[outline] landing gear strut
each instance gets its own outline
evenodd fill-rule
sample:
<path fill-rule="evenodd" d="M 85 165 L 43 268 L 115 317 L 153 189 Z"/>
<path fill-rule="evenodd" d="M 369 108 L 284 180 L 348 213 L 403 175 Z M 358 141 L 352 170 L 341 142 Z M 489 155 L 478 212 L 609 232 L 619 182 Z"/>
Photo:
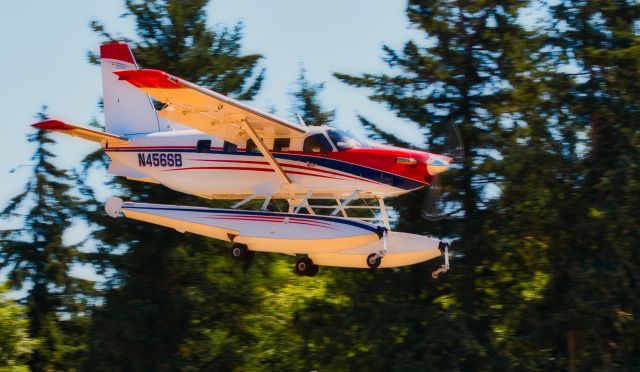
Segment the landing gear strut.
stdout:
<path fill-rule="evenodd" d="M 432 272 L 432 277 L 433 279 L 437 279 L 440 273 L 445 273 L 450 269 L 449 262 L 449 244 L 445 242 L 441 241 L 440 241 L 438 249 L 440 250 L 444 258 L 444 262 L 445 262 L 441 267 L 436 270 Z"/>
<path fill-rule="evenodd" d="M 254 252 L 248 249 L 247 245 L 236 243 L 234 243 L 232 247 L 231 254 L 232 258 L 237 262 L 242 263 L 247 263 L 252 259 Z"/>
<path fill-rule="evenodd" d="M 302 258 L 298 259 L 295 266 L 294 271 L 297 275 L 313 277 L 317 274 L 319 269 L 318 265 L 315 265 L 311 259 L 307 257 Z"/>
<path fill-rule="evenodd" d="M 368 267 L 372 269 L 376 269 L 380 266 L 382 258 L 384 258 L 388 252 L 387 245 L 387 234 L 388 230 L 386 228 L 382 228 L 379 233 L 381 239 L 383 243 L 383 248 L 379 252 L 368 255 L 366 261 Z"/>

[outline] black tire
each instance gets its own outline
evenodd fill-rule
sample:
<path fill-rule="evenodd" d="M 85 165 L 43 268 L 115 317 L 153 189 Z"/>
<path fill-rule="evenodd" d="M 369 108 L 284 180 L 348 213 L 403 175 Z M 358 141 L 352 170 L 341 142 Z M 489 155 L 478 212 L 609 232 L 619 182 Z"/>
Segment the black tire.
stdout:
<path fill-rule="evenodd" d="M 366 261 L 369 268 L 374 269 L 378 268 L 381 262 L 381 260 L 382 258 L 376 255 L 378 254 L 374 253 L 373 253 L 368 256 Z"/>
<path fill-rule="evenodd" d="M 253 251 L 250 251 L 246 245 L 242 244 L 236 244 L 233 244 L 232 248 L 231 253 L 232 258 L 237 262 L 244 263 L 248 262 L 253 256 Z"/>
<path fill-rule="evenodd" d="M 317 274 L 319 270 L 319 266 L 314 264 L 312 264 L 310 272 L 306 276 L 313 277 Z"/>
<path fill-rule="evenodd" d="M 294 272 L 298 275 L 303 276 L 307 276 L 314 269 L 312 269 L 314 265 L 313 264 L 312 260 L 307 257 L 305 257 L 297 260 L 294 270 Z"/>

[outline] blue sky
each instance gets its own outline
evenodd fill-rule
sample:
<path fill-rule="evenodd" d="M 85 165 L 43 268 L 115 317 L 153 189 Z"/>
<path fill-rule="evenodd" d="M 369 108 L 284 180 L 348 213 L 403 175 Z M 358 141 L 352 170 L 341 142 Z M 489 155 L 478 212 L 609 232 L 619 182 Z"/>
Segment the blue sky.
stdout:
<path fill-rule="evenodd" d="M 289 116 L 290 99 L 288 93 L 299 73 L 300 64 L 304 64 L 310 82 L 326 82 L 326 88 L 321 97 L 326 108 L 337 110 L 336 126 L 363 134 L 355 115 L 362 114 L 407 141 L 421 148 L 423 138 L 413 126 L 397 118 L 384 107 L 368 101 L 365 90 L 349 87 L 333 78 L 332 72 L 356 74 L 367 72 L 374 73 L 388 70 L 381 60 L 383 43 L 398 49 L 409 39 L 419 39 L 424 36 L 418 31 L 410 29 L 405 14 L 406 0 L 333 0 L 317 1 L 281 0 L 212 0 L 207 9 L 210 25 L 232 26 L 239 22 L 244 23 L 243 53 L 261 53 L 264 57 L 260 65 L 268 70 L 263 88 L 252 104 L 263 109 L 275 109 L 278 115 Z M 26 141 L 26 135 L 32 132 L 33 117 L 43 104 L 49 106 L 49 116 L 84 126 L 93 117 L 104 120 L 96 105 L 101 93 L 101 78 L 99 68 L 88 64 L 86 56 L 89 50 L 97 51 L 101 40 L 87 27 L 91 19 L 100 19 L 112 34 L 135 37 L 132 18 L 121 18 L 124 11 L 124 0 L 101 1 L 95 0 L 59 0 L 55 1 L 7 0 L 0 5 L 0 35 L 2 83 L 0 90 L 0 111 L 4 117 L 0 139 L 0 208 L 11 197 L 20 192 L 30 173 L 30 157 L 35 147 Z M 95 144 L 62 135 L 54 135 L 58 142 L 54 151 L 59 166 L 69 169 L 75 168 L 86 154 L 96 149 Z M 68 243 L 76 242 L 86 234 L 86 228 L 79 224 L 66 233 Z M 521 15 L 524 24 L 534 25 L 543 12 L 534 7 Z M 74 267 L 74 274 L 85 277 L 96 278 L 91 267 Z M 99 187 L 99 200 L 106 200 L 113 192 L 105 187 Z M 102 172 L 90 180 L 93 185 L 98 185 L 109 177 Z M 0 222 L 0 228 L 13 225 Z M 9 171 L 20 165 L 14 173 Z"/>
<path fill-rule="evenodd" d="M 356 118 L 359 113 L 371 118 L 409 140 L 415 132 L 380 105 L 369 102 L 365 90 L 348 87 L 331 76 L 333 72 L 359 73 L 383 71 L 387 68 L 381 60 L 383 43 L 400 48 L 410 37 L 419 37 L 419 33 L 409 29 L 404 12 L 406 1 L 365 0 L 312 2 L 289 0 L 217 0 L 210 3 L 208 7 L 210 25 L 231 26 L 238 22 L 244 23 L 243 52 L 263 54 L 262 66 L 267 68 L 266 82 L 253 104 L 264 109 L 275 108 L 279 115 L 287 116 L 290 103 L 287 93 L 298 74 L 301 62 L 306 67 L 308 78 L 313 82 L 325 81 L 326 87 L 322 97 L 325 107 L 337 109 L 337 125 L 360 132 Z M 48 105 L 50 116 L 83 125 L 93 117 L 104 120 L 96 105 L 101 93 L 101 79 L 98 67 L 89 65 L 86 56 L 88 50 L 97 50 L 100 40 L 87 26 L 92 18 L 102 20 L 111 33 L 135 37 L 132 19 L 119 17 L 124 11 L 124 1 L 4 1 L 0 18 L 0 35 L 4 58 L 0 58 L 0 69 L 3 73 L 3 83 L 0 89 L 0 109 L 4 118 L 0 146 L 0 174 L 3 181 L 0 187 L 0 205 L 20 191 L 30 171 L 28 166 L 19 167 L 14 173 L 8 173 L 13 167 L 29 164 L 33 146 L 25 141 L 34 115 L 42 105 Z M 57 135 L 58 144 L 55 150 L 60 167 L 73 168 L 95 145 L 78 139 Z"/>

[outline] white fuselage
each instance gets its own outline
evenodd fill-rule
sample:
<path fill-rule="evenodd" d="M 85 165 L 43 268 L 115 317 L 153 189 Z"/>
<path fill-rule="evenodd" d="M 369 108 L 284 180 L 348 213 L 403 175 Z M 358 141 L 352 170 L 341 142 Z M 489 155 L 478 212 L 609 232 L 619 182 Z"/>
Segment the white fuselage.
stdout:
<path fill-rule="evenodd" d="M 357 190 L 361 197 L 388 197 L 405 193 L 420 186 L 411 184 L 412 188 L 402 188 L 389 184 L 388 177 L 378 176 L 375 169 L 328 157 L 319 153 L 302 153 L 302 138 L 291 138 L 288 149 L 272 152 L 293 183 L 287 185 L 274 171 L 262 154 L 256 151 L 249 152 L 246 147 L 236 147 L 195 130 L 178 130 L 130 137 L 132 141 L 125 146 L 103 148 L 112 160 L 109 172 L 116 175 L 147 182 L 156 182 L 178 191 L 207 198 L 241 198 L 252 195 L 286 199 L 298 198 L 310 193 L 314 198 L 326 198 L 345 197 Z M 273 149 L 273 139 L 265 139 L 265 144 Z"/>

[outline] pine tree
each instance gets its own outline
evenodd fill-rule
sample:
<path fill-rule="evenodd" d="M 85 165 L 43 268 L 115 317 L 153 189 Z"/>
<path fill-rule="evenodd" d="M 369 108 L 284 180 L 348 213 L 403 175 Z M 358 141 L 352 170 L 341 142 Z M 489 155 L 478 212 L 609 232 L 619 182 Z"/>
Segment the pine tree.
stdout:
<path fill-rule="evenodd" d="M 510 102 L 518 117 L 503 147 L 503 158 L 497 170 L 501 177 L 499 198 L 494 202 L 493 212 L 485 221 L 485 232 L 492 242 L 491 250 L 492 264 L 480 283 L 485 300 L 492 308 L 489 319 L 491 323 L 491 341 L 509 366 L 533 370 L 563 369 L 566 365 L 555 349 L 547 345 L 555 336 L 552 327 L 547 327 L 542 319 L 562 310 L 553 306 L 545 306 L 549 287 L 555 271 L 560 269 L 550 253 L 557 249 L 562 234 L 561 230 L 568 225 L 568 216 L 576 207 L 571 197 L 576 148 L 570 144 L 575 133 L 556 117 L 564 100 L 558 96 L 562 76 L 555 74 L 543 58 L 540 63 L 533 63 L 514 85 Z"/>
<path fill-rule="evenodd" d="M 93 293 L 93 283 L 68 275 L 73 264 L 83 262 L 83 254 L 74 246 L 64 245 L 63 234 L 72 223 L 72 219 L 80 208 L 77 198 L 73 196 L 71 183 L 73 179 L 66 171 L 56 167 L 52 161 L 55 156 L 50 149 L 55 143 L 48 132 L 40 130 L 29 136 L 29 142 L 36 144 L 36 150 L 31 159 L 34 163 L 32 174 L 23 192 L 12 198 L 2 212 L 3 219 L 16 219 L 22 223 L 20 228 L 2 231 L 0 235 L 2 246 L 0 253 L 0 267 L 9 271 L 8 282 L 12 289 L 26 291 L 26 296 L 20 301 L 26 305 L 29 322 L 29 337 L 37 341 L 28 362 L 30 369 L 35 371 L 69 369 L 79 366 L 83 353 L 84 328 L 88 297 Z M 47 120 L 45 107 L 36 117 L 40 120 Z"/>
<path fill-rule="evenodd" d="M 451 220 L 430 224 L 420 218 L 421 196 L 412 194 L 390 202 L 400 213 L 399 229 L 414 232 L 458 239 L 452 244 L 456 253 L 453 263 L 455 268 L 446 279 L 449 283 L 438 286 L 436 293 L 425 291 L 426 300 L 421 303 L 423 314 L 438 314 L 439 304 L 446 304 L 447 311 L 443 318 L 453 322 L 460 333 L 470 337 L 466 344 L 467 358 L 454 360 L 441 359 L 454 367 L 474 369 L 481 365 L 497 368 L 502 365 L 501 351 L 492 341 L 491 308 L 493 299 L 486 293 L 486 277 L 491 271 L 492 259 L 500 258 L 487 249 L 495 244 L 485 230 L 485 224 L 492 212 L 487 185 L 501 180 L 497 171 L 506 136 L 510 133 L 510 124 L 518 115 L 510 105 L 510 97 L 516 78 L 527 68 L 528 54 L 535 45 L 530 45 L 528 33 L 517 21 L 517 14 L 527 3 L 518 1 L 440 2 L 410 0 L 407 7 L 407 15 L 412 26 L 423 32 L 423 40 L 407 42 L 400 51 L 384 46 L 385 60 L 392 73 L 374 74 L 368 73 L 358 76 L 335 74 L 339 79 L 353 86 L 371 89 L 370 99 L 384 104 L 400 118 L 411 121 L 426 133 L 427 150 L 440 154 L 446 150 L 444 143 L 450 125 L 458 125 L 464 141 L 465 160 L 443 176 L 451 206 Z M 398 139 L 370 126 L 369 131 L 392 142 Z M 417 278 L 418 268 L 415 272 L 408 285 L 421 282 Z M 456 344 L 458 335 L 454 334 L 449 342 Z M 430 337 L 422 333 L 417 339 Z"/>
<path fill-rule="evenodd" d="M 638 261 L 640 241 L 637 229 L 640 200 L 637 196 L 639 169 L 638 137 L 639 127 L 635 118 L 640 100 L 637 67 L 639 62 L 637 26 L 640 6 L 626 2 L 594 1 L 564 1 L 549 7 L 556 22 L 547 26 L 547 60 L 551 67 L 548 72 L 549 80 L 544 95 L 557 104 L 547 106 L 547 129 L 560 144 L 554 152 L 561 155 L 562 162 L 544 162 L 553 172 L 537 169 L 545 174 L 546 192 L 527 188 L 528 196 L 521 196 L 531 201 L 535 194 L 546 200 L 536 215 L 544 221 L 531 224 L 542 231 L 532 239 L 545 245 L 543 257 L 549 268 L 549 276 L 540 301 L 525 312 L 515 329 L 518 336 L 511 341 L 528 361 L 542 369 L 568 368 L 572 370 L 633 370 L 638 368 L 637 353 L 639 322 L 630 316 L 640 310 L 640 302 L 637 289 L 640 269 Z M 534 355 L 536 350 L 545 350 L 546 356 Z M 527 172 L 530 176 L 536 168 L 531 166 Z M 528 207 L 525 214 L 535 218 Z"/>
<path fill-rule="evenodd" d="M 308 81 L 306 77 L 306 70 L 302 66 L 299 75 L 295 83 L 295 88 L 288 93 L 292 99 L 292 106 L 291 110 L 294 117 L 300 116 L 306 124 L 311 126 L 326 125 L 330 124 L 335 118 L 335 110 L 323 110 L 318 95 L 324 90 L 324 83 L 313 84 Z"/>
<path fill-rule="evenodd" d="M 504 257 L 492 266 L 490 274 L 482 283 L 491 302 L 499 305 L 492 315 L 495 342 L 511 365 L 530 370 L 616 370 L 633 370 L 637 369 L 638 323 L 630 317 L 640 309 L 637 292 L 638 274 L 638 229 L 629 228 L 638 224 L 637 171 L 637 123 L 632 119 L 638 104 L 637 52 L 638 38 L 633 30 L 639 14 L 637 5 L 613 2 L 576 2 L 568 1 L 549 7 L 556 22 L 541 26 L 538 31 L 543 37 L 532 42 L 541 43 L 534 61 L 513 85 L 510 102 L 518 116 L 506 142 L 498 172 L 502 177 L 500 198 L 495 204 L 495 214 L 487 221 L 486 230 L 494 240 L 494 250 Z"/>
<path fill-rule="evenodd" d="M 259 92 L 264 76 L 264 68 L 256 74 L 257 65 L 262 56 L 257 54 L 241 55 L 242 24 L 237 24 L 233 28 L 221 27 L 212 28 L 207 25 L 205 9 L 210 0 L 183 1 L 177 0 L 125 0 L 126 16 L 134 18 L 139 41 L 126 38 L 116 38 L 105 30 L 105 26 L 98 19 L 91 22 L 91 28 L 107 41 L 125 41 L 129 43 L 138 64 L 146 68 L 157 68 L 224 94 L 243 100 L 250 100 Z M 100 64 L 96 53 L 89 52 L 89 61 L 94 64 Z"/>
<path fill-rule="evenodd" d="M 28 320 L 25 316 L 26 309 L 12 300 L 5 297 L 7 293 L 7 289 L 5 285 L 0 285 L 0 370 L 5 371 L 29 371 L 27 363 L 35 345 L 34 341 L 28 337 Z"/>
<path fill-rule="evenodd" d="M 227 257 L 230 246 L 224 243 L 132 220 L 116 220 L 106 217 L 99 202 L 94 202 L 94 212 L 84 216 L 96 229 L 92 237 L 98 241 L 100 254 L 95 257 L 103 273 L 110 273 L 105 304 L 94 316 L 91 336 L 90 359 L 86 367 L 97 369 L 156 370 L 189 369 L 234 369 L 246 363 L 248 347 L 255 341 L 243 322 L 243 316 L 255 301 L 250 283 L 253 277 L 244 271 L 253 269 L 236 265 Z M 241 55 L 240 50 L 242 34 L 240 25 L 233 28 L 207 27 L 205 6 L 209 1 L 126 1 L 127 15 L 135 20 L 138 40 L 130 42 L 136 61 L 145 68 L 157 68 L 225 94 L 241 99 L 249 99 L 259 91 L 264 71 L 255 74 L 260 55 Z M 159 185 L 114 178 L 110 184 L 124 199 L 158 203 L 189 205 L 204 205 L 206 200 L 176 192 Z M 93 21 L 91 27 L 107 41 L 114 40 L 99 21 Z M 108 164 L 105 156 L 95 152 L 85 159 L 87 169 L 97 161 Z M 91 200 L 95 196 L 88 186 L 84 194 Z M 210 206 L 222 206 L 217 202 L 210 202 Z M 95 62 L 95 56 L 90 54 L 90 61 Z"/>

